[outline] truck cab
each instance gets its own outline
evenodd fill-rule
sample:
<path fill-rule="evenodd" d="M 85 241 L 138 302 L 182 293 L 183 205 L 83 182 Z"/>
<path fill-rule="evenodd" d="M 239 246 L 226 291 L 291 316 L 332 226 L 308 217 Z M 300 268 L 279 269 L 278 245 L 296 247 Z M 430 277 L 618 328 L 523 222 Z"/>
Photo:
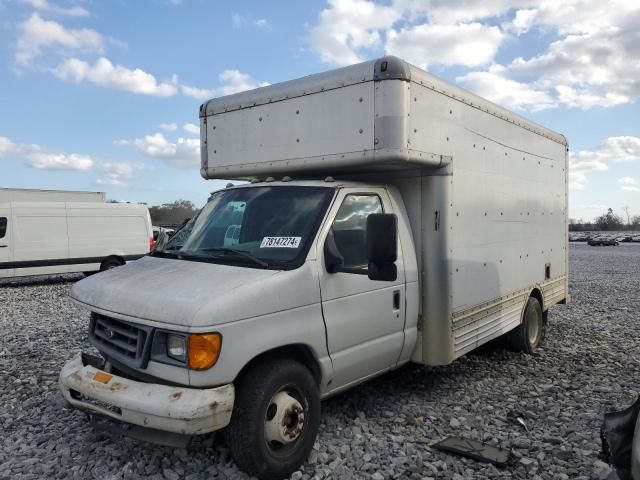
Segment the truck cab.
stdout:
<path fill-rule="evenodd" d="M 80 355 L 61 374 L 64 395 L 71 405 L 118 419 L 154 428 L 189 434 L 204 433 L 227 426 L 231 420 L 237 381 L 275 362 L 294 361 L 304 368 L 313 384 L 312 393 L 301 391 L 299 400 L 289 391 L 282 410 L 296 406 L 325 397 L 408 362 L 416 345 L 418 298 L 416 258 L 406 212 L 397 189 L 374 184 L 326 180 L 298 182 L 262 182 L 217 191 L 195 220 L 170 240 L 164 249 L 133 263 L 76 283 L 70 296 L 91 311 L 89 339 L 106 361 L 101 365 L 84 364 Z M 288 437 L 279 430 L 270 437 L 272 444 L 298 438 L 304 431 L 303 421 L 288 428 L 301 431 Z M 368 258 L 367 252 L 377 249 L 387 257 Z M 279 390 L 268 399 L 271 405 L 278 405 Z M 101 384 L 100 371 L 108 372 L 109 380 Z M 374 239 L 366 229 L 379 229 Z M 389 224 L 370 226 L 373 219 Z M 132 398 L 146 399 L 133 405 Z M 154 393 L 142 393 L 152 387 Z"/>

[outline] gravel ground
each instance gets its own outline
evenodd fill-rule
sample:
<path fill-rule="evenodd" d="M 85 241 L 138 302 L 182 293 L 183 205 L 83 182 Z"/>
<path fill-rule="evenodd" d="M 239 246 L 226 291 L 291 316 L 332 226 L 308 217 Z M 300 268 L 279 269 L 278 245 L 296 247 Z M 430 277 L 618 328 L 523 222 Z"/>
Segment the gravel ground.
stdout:
<path fill-rule="evenodd" d="M 319 438 L 308 462 L 292 478 L 442 478 L 451 479 L 484 478 L 585 479 L 606 477 L 607 467 L 596 458 L 600 449 L 599 430 L 603 413 L 630 405 L 640 389 L 640 325 L 638 321 L 640 281 L 640 244 L 597 248 L 575 243 L 570 247 L 572 304 L 551 309 L 546 344 L 537 356 L 511 353 L 494 344 L 447 367 L 429 368 L 409 366 L 324 402 Z M 169 479 L 246 478 L 234 465 L 220 437 L 197 436 L 189 450 L 152 446 L 129 439 L 94 432 L 82 413 L 65 408 L 57 388 L 57 375 L 65 360 L 88 345 L 86 338 L 87 314 L 66 297 L 76 276 L 1 282 L 0 292 L 0 478 L 94 478 L 98 479 L 139 478 Z M 503 470 L 434 450 L 429 445 L 447 435 L 462 435 L 511 449 L 517 461 Z M 525 419 L 528 431 L 510 419 L 514 410 Z"/>

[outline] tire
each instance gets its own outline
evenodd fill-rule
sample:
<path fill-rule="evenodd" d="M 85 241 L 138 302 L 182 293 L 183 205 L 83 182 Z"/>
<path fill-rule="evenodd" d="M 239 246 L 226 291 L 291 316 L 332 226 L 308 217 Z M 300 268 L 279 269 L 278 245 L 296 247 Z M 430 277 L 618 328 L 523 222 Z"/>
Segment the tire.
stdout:
<path fill-rule="evenodd" d="M 113 257 L 109 257 L 103 261 L 100 267 L 100 271 L 104 271 L 112 269 L 123 265 L 123 263 L 120 259 Z"/>
<path fill-rule="evenodd" d="M 530 296 L 525 307 L 521 324 L 509 334 L 510 343 L 513 350 L 520 351 L 530 354 L 534 354 L 545 337 L 546 325 L 545 316 L 542 311 L 539 301 L 535 298 Z"/>
<path fill-rule="evenodd" d="M 238 383 L 236 391 L 236 398 L 230 424 L 224 431 L 226 440 L 235 461 L 240 468 L 262 480 L 269 480 L 287 478 L 303 464 L 312 449 L 318 432 L 320 416 L 320 398 L 315 379 L 307 368 L 296 361 L 282 359 L 269 361 L 250 370 Z M 275 431 L 282 437 L 285 433 L 291 436 L 284 442 L 273 440 L 276 436 Z M 286 422 L 290 427 L 279 428 Z M 293 412 L 290 416 L 286 412 Z"/>

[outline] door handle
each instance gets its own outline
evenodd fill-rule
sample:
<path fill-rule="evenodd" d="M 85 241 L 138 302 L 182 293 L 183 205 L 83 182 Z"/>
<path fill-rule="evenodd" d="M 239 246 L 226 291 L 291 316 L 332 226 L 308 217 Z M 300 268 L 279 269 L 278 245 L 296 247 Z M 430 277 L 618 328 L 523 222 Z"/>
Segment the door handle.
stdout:
<path fill-rule="evenodd" d="M 9 246 L 7 245 L 0 245 L 0 248 L 6 248 Z"/>
<path fill-rule="evenodd" d="M 393 293 L 393 309 L 395 310 L 399 310 L 400 308 L 400 291 L 398 290 L 394 290 Z"/>

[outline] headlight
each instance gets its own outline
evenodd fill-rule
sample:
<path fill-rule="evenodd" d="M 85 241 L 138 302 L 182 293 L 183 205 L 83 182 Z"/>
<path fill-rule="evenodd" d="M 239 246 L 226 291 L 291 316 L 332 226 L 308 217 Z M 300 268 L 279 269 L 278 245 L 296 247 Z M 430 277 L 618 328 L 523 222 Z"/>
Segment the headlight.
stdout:
<path fill-rule="evenodd" d="M 181 362 L 186 362 L 186 344 L 185 337 L 181 335 L 169 334 L 167 340 L 167 356 Z"/>

